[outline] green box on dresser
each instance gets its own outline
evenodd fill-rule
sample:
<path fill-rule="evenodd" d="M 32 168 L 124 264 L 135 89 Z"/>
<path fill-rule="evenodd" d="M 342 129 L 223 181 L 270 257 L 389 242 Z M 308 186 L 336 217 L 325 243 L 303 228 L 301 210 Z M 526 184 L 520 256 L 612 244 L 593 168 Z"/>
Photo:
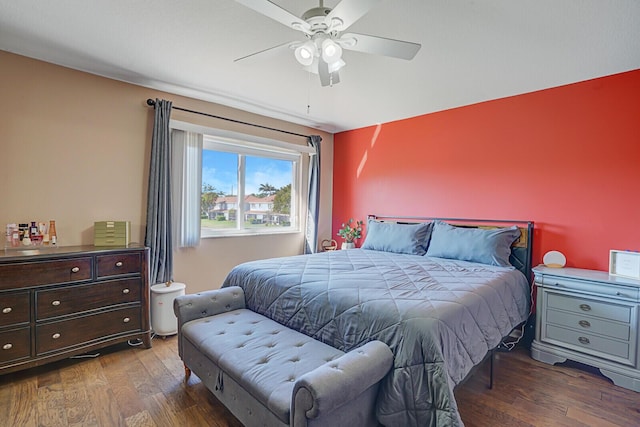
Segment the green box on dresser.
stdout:
<path fill-rule="evenodd" d="M 151 347 L 149 308 L 149 278 L 148 267 L 149 249 L 142 247 L 121 247 L 69 246 L 65 247 L 41 247 L 25 250 L 9 250 L 0 252 L 0 375 L 6 373 L 28 368 L 95 350 L 112 344 L 139 338 L 147 348 Z"/>
<path fill-rule="evenodd" d="M 94 223 L 94 246 L 127 246 L 130 242 L 130 230 L 131 226 L 129 221 L 100 221 Z"/>
<path fill-rule="evenodd" d="M 533 269 L 537 291 L 536 335 L 531 347 L 531 354 L 534 359 L 551 364 L 572 360 L 598 368 L 603 375 L 611 379 L 615 384 L 625 388 L 640 392 L 640 355 L 638 351 L 640 292 L 640 280 L 610 275 L 608 272 L 571 268 L 549 268 L 542 265 Z"/>

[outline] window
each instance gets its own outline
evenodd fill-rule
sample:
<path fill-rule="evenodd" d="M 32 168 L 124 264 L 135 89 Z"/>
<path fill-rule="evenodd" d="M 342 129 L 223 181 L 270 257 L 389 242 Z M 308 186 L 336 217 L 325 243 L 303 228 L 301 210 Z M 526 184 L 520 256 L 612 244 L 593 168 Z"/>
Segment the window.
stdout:
<path fill-rule="evenodd" d="M 201 221 L 201 237 L 234 234 L 256 234 L 294 231 L 298 231 L 300 222 L 299 213 L 300 207 L 299 198 L 301 154 L 275 147 L 258 146 L 215 136 L 204 135 L 202 163 Z"/>
<path fill-rule="evenodd" d="M 172 120 L 172 171 L 173 215 L 175 235 L 179 246 L 195 246 L 201 237 L 266 234 L 296 232 L 301 231 L 301 211 L 305 206 L 307 191 L 303 190 L 302 165 L 303 155 L 316 153 L 312 147 L 200 126 Z"/>

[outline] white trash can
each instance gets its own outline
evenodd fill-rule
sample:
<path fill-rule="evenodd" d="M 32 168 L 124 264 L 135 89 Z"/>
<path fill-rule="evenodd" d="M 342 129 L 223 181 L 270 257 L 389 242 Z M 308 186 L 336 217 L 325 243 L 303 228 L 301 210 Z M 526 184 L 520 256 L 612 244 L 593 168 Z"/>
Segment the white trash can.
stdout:
<path fill-rule="evenodd" d="M 155 334 L 161 336 L 177 335 L 177 319 L 173 310 L 173 303 L 175 298 L 185 294 L 186 285 L 183 283 L 173 282 L 168 286 L 163 283 L 151 286 L 151 319 L 152 329 Z"/>

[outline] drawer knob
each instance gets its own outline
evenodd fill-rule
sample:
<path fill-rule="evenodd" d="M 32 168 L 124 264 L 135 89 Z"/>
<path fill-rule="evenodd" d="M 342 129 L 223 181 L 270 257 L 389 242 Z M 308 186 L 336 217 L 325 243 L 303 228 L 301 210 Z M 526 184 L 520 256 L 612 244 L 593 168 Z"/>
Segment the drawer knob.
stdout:
<path fill-rule="evenodd" d="M 585 320 L 581 320 L 577 323 L 582 327 L 587 328 L 591 326 L 590 322 Z"/>
<path fill-rule="evenodd" d="M 578 307 L 582 310 L 585 311 L 589 311 L 591 310 L 591 306 L 587 304 L 582 304 Z"/>
<path fill-rule="evenodd" d="M 58 300 L 53 300 L 51 304 L 54 306 L 58 306 L 62 303 Z"/>
<path fill-rule="evenodd" d="M 61 334 L 59 333 L 54 333 L 52 336 L 53 339 L 59 339 L 61 336 Z"/>
<path fill-rule="evenodd" d="M 129 317 L 125 317 L 123 320 L 124 323 L 126 323 L 130 322 L 130 318 Z"/>
<path fill-rule="evenodd" d="M 119 262 L 116 262 L 115 266 L 117 267 L 121 267 L 123 266 L 123 262 L 121 261 L 117 261 Z"/>
<path fill-rule="evenodd" d="M 130 293 L 130 290 L 127 288 L 123 289 L 122 292 L 123 294 L 127 294 Z"/>
<path fill-rule="evenodd" d="M 80 271 L 80 268 L 78 267 L 73 267 L 71 270 L 72 273 L 76 273 Z"/>
<path fill-rule="evenodd" d="M 590 340 L 588 338 L 584 337 L 582 337 L 582 336 L 578 338 L 578 340 L 581 344 L 585 344 L 585 345 L 590 343 Z"/>
<path fill-rule="evenodd" d="M 10 343 L 8 343 L 3 345 L 3 350 L 9 350 L 14 346 Z"/>
<path fill-rule="evenodd" d="M 10 307 L 5 307 L 7 308 L 3 308 L 2 313 L 7 314 L 11 312 L 12 310 L 12 308 Z"/>

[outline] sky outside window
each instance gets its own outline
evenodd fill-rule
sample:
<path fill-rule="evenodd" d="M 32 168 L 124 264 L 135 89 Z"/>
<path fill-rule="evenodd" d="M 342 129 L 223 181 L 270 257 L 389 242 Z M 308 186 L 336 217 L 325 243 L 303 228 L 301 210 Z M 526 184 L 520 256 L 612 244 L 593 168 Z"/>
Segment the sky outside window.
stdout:
<path fill-rule="evenodd" d="M 246 156 L 245 163 L 245 194 L 259 194 L 260 185 L 267 183 L 278 189 L 290 184 L 292 180 L 292 161 L 250 156 Z M 237 182 L 238 154 L 208 150 L 203 150 L 202 183 L 211 185 L 218 191 L 228 195 L 238 195 Z"/>

